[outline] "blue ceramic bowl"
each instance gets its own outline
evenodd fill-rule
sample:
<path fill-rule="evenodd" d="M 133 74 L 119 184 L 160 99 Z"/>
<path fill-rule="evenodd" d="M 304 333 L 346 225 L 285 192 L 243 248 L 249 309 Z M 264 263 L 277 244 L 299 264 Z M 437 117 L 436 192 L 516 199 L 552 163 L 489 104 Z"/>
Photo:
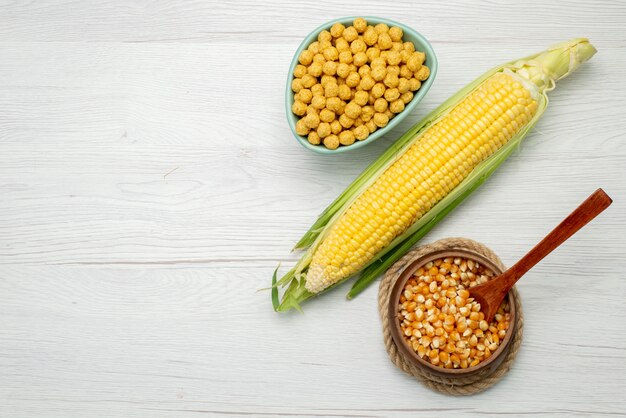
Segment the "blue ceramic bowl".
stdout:
<path fill-rule="evenodd" d="M 291 83 L 293 79 L 293 73 L 298 61 L 301 52 L 317 39 L 320 32 L 324 30 L 329 30 L 334 23 L 341 23 L 349 27 L 357 16 L 341 18 L 327 22 L 314 30 L 304 39 L 295 53 L 290 66 L 286 86 L 285 103 L 288 122 L 294 136 L 302 146 L 315 152 L 325 154 L 335 154 L 357 149 L 366 145 L 382 137 L 402 121 L 416 106 L 423 98 L 431 87 L 437 73 L 438 65 L 437 59 L 431 45 L 422 35 L 406 25 L 387 19 L 369 16 L 363 16 L 370 25 L 384 23 L 390 26 L 399 26 L 403 31 L 403 41 L 413 42 L 417 51 L 425 52 L 426 56 L 425 65 L 429 67 L 430 73 L 428 79 L 423 82 L 419 90 L 415 92 L 412 100 L 406 105 L 404 110 L 391 119 L 387 126 L 378 129 L 363 141 L 357 141 L 349 146 L 341 146 L 333 151 L 321 145 L 313 145 L 309 143 L 307 138 L 297 134 L 295 126 L 300 117 L 292 113 L 291 108 L 294 101 L 294 94 L 291 88 Z"/>

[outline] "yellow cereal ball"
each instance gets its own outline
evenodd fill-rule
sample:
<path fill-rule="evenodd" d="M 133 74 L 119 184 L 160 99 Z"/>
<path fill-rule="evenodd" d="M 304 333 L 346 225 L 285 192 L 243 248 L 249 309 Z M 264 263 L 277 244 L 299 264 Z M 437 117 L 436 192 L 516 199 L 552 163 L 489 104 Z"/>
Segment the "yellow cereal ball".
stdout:
<path fill-rule="evenodd" d="M 415 47 L 413 43 L 408 41 L 406 42 L 404 42 L 403 47 L 404 45 L 404 50 L 405 50 L 412 53 L 413 52 L 415 52 Z"/>
<path fill-rule="evenodd" d="M 311 101 L 311 106 L 319 110 L 320 110 L 326 107 L 326 99 L 324 96 L 318 95 L 314 95 Z"/>
<path fill-rule="evenodd" d="M 315 63 L 323 64 L 326 60 L 323 55 L 322 53 L 318 53 L 314 55 L 313 60 L 312 62 Z"/>
<path fill-rule="evenodd" d="M 396 115 L 388 108 L 386 112 L 385 113 L 385 114 L 388 118 L 390 120 Z"/>
<path fill-rule="evenodd" d="M 335 43 L 335 48 L 340 52 L 350 50 L 350 44 L 343 38 L 338 38 Z"/>
<path fill-rule="evenodd" d="M 316 84 L 317 84 L 317 79 L 309 74 L 306 74 L 301 78 L 303 86 L 306 88 L 310 88 Z"/>
<path fill-rule="evenodd" d="M 356 103 L 355 101 L 351 101 L 346 105 L 345 110 L 345 115 L 350 118 L 352 119 L 356 119 L 360 115 L 361 111 L 361 106 Z"/>
<path fill-rule="evenodd" d="M 338 95 L 341 100 L 350 100 L 352 94 L 352 90 L 350 88 L 347 84 L 344 84 L 340 86 L 339 87 Z"/>
<path fill-rule="evenodd" d="M 297 93 L 304 88 L 302 80 L 298 78 L 294 79 L 293 78 L 291 85 L 292 91 L 295 93 Z"/>
<path fill-rule="evenodd" d="M 298 66 L 297 64 L 294 70 L 294 77 L 299 78 L 300 78 L 306 74 L 307 72 L 307 67 L 303 65 L 299 64 Z"/>
<path fill-rule="evenodd" d="M 367 23 L 365 19 L 363 18 L 356 18 L 353 22 L 353 26 L 357 31 L 359 33 L 363 33 L 367 28 Z"/>
<path fill-rule="evenodd" d="M 303 117 L 304 122 L 308 128 L 313 129 L 317 128 L 320 123 L 320 119 L 318 115 L 315 113 L 310 113 Z"/>
<path fill-rule="evenodd" d="M 354 103 L 355 103 L 360 106 L 364 106 L 368 103 L 369 93 L 365 91 L 357 91 L 354 96 Z"/>
<path fill-rule="evenodd" d="M 374 28 L 377 34 L 381 35 L 379 34 L 385 33 L 389 31 L 389 27 L 385 24 L 383 23 L 379 23 L 381 24 L 377 24 Z"/>
<path fill-rule="evenodd" d="M 386 67 L 386 61 L 385 59 L 381 57 L 378 57 L 371 61 L 370 66 L 373 69 L 377 67 Z"/>
<path fill-rule="evenodd" d="M 362 78 L 366 75 L 370 74 L 371 73 L 371 69 L 369 65 L 366 64 L 360 67 L 359 68 L 357 72 L 361 77 Z"/>
<path fill-rule="evenodd" d="M 387 74 L 393 74 L 391 75 L 399 76 L 400 71 L 400 67 L 397 65 L 390 65 L 388 66 L 387 67 Z"/>
<path fill-rule="evenodd" d="M 308 74 L 313 75 L 311 76 L 317 77 L 321 76 L 321 75 L 323 71 L 323 65 L 317 62 L 313 62 L 307 69 Z"/>
<path fill-rule="evenodd" d="M 421 52 L 413 52 L 407 62 L 408 69 L 414 72 L 418 71 L 421 67 L 425 59 L 425 54 Z"/>
<path fill-rule="evenodd" d="M 352 63 L 353 64 L 349 64 L 350 69 L 350 73 L 355 72 L 357 72 L 358 68 Z"/>
<path fill-rule="evenodd" d="M 357 117 L 359 118 L 356 118 L 352 129 L 354 132 L 354 128 L 357 127 L 361 126 L 365 123 L 364 122 L 361 118 L 362 117 Z"/>
<path fill-rule="evenodd" d="M 338 60 L 339 52 L 336 47 L 331 46 L 326 48 L 325 48 L 322 53 L 326 61 L 334 61 Z"/>
<path fill-rule="evenodd" d="M 352 58 L 352 54 L 348 49 L 347 51 L 343 51 L 339 53 L 339 62 L 342 63 L 348 64 L 352 63 L 353 57 Z"/>
<path fill-rule="evenodd" d="M 328 61 L 323 64 L 323 68 L 322 69 L 324 74 L 331 76 L 335 75 L 337 70 L 337 63 L 333 61 Z"/>
<path fill-rule="evenodd" d="M 387 63 L 392 66 L 397 66 L 401 61 L 400 53 L 396 51 L 390 51 L 387 55 Z"/>
<path fill-rule="evenodd" d="M 333 25 L 330 29 L 330 33 L 334 38 L 338 38 L 342 36 L 344 29 L 345 31 L 345 26 L 339 22 L 334 24 Z"/>
<path fill-rule="evenodd" d="M 408 79 L 404 78 L 399 78 L 398 89 L 401 95 L 409 91 L 410 89 L 410 84 Z"/>
<path fill-rule="evenodd" d="M 301 89 L 294 98 L 305 103 L 310 103 L 313 96 L 311 90 L 307 89 Z"/>
<path fill-rule="evenodd" d="M 413 77 L 413 73 L 409 70 L 407 65 L 405 64 L 404 64 L 400 66 L 400 71 L 399 76 L 404 78 L 409 79 Z"/>
<path fill-rule="evenodd" d="M 350 67 L 348 64 L 344 63 L 339 63 L 341 64 L 338 64 L 336 72 L 338 76 L 345 79 L 350 73 Z"/>
<path fill-rule="evenodd" d="M 321 141 L 320 137 L 319 136 L 316 131 L 311 131 L 308 135 L 308 141 L 313 145 L 319 145 Z"/>
<path fill-rule="evenodd" d="M 344 129 L 339 121 L 339 120 L 336 119 L 330 123 L 331 130 L 332 134 L 337 135 Z"/>
<path fill-rule="evenodd" d="M 392 42 L 392 46 L 390 50 L 393 51 L 400 53 L 403 49 L 403 45 L 402 42 Z"/>
<path fill-rule="evenodd" d="M 326 108 L 334 112 L 337 112 L 341 106 L 341 99 L 338 97 L 332 97 L 326 99 Z"/>
<path fill-rule="evenodd" d="M 383 113 L 387 110 L 388 104 L 387 100 L 383 98 L 377 98 L 373 106 L 374 110 L 379 113 Z"/>
<path fill-rule="evenodd" d="M 400 96 L 400 94 L 397 88 L 391 88 L 386 90 L 384 94 L 384 98 L 389 102 L 391 102 L 397 100 Z"/>
<path fill-rule="evenodd" d="M 319 83 L 318 83 L 312 87 L 311 88 L 311 93 L 313 93 L 313 97 L 318 96 L 323 96 L 324 94 L 324 87 Z"/>
<path fill-rule="evenodd" d="M 413 97 L 413 93 L 410 91 L 407 92 L 401 95 L 400 100 L 404 101 L 402 102 L 406 104 L 407 104 L 411 101 Z"/>
<path fill-rule="evenodd" d="M 370 74 L 372 78 L 376 81 L 380 81 L 384 79 L 387 73 L 386 67 L 384 66 L 377 66 L 372 69 Z"/>
<path fill-rule="evenodd" d="M 367 75 L 363 76 L 359 84 L 358 88 L 359 88 L 365 91 L 369 91 L 373 88 L 376 83 L 376 82 L 369 74 L 365 74 Z"/>
<path fill-rule="evenodd" d="M 376 47 L 371 47 L 366 50 L 366 54 L 370 62 L 373 62 L 376 57 L 377 59 L 380 55 L 380 50 Z"/>
<path fill-rule="evenodd" d="M 355 138 L 358 140 L 363 140 L 367 138 L 368 137 L 370 133 L 368 128 L 364 124 L 362 125 L 357 127 L 353 130 Z"/>
<path fill-rule="evenodd" d="M 309 50 L 305 50 L 300 53 L 298 61 L 303 65 L 307 66 L 311 64 L 313 60 L 314 54 L 314 53 Z"/>
<path fill-rule="evenodd" d="M 337 83 L 329 82 L 324 87 L 324 96 L 327 98 L 337 97 L 339 93 L 339 87 Z"/>
<path fill-rule="evenodd" d="M 339 134 L 339 142 L 343 145 L 347 146 L 353 144 L 355 141 L 355 137 L 353 132 L 349 130 L 345 130 Z"/>
<path fill-rule="evenodd" d="M 325 87 L 327 83 L 337 82 L 337 79 L 333 76 L 327 75 L 323 75 L 321 78 L 319 83 L 318 83 L 321 87 Z M 324 94 L 322 88 L 322 95 Z M 312 90 L 314 89 L 312 88 L 311 88 Z M 315 96 L 315 91 L 314 94 Z"/>
<path fill-rule="evenodd" d="M 325 108 L 320 111 L 320 120 L 323 122 L 329 123 L 335 120 L 335 113 L 332 111 L 326 108 Z"/>
<path fill-rule="evenodd" d="M 416 78 L 413 78 L 409 79 L 410 86 L 410 90 L 413 91 L 414 91 L 418 90 L 421 86 L 421 81 Z"/>
<path fill-rule="evenodd" d="M 378 37 L 377 45 L 380 50 L 381 48 L 381 51 L 389 49 L 392 47 L 392 41 L 390 37 L 387 33 L 380 33 Z"/>
<path fill-rule="evenodd" d="M 336 135 L 330 135 L 325 138 L 323 142 L 325 147 L 332 150 L 337 149 L 340 145 L 338 136 Z"/>
<path fill-rule="evenodd" d="M 383 82 L 386 86 L 390 88 L 394 88 L 398 86 L 399 82 L 398 76 L 388 72 Z"/>
<path fill-rule="evenodd" d="M 422 81 L 426 80 L 429 76 L 430 72 L 429 68 L 425 66 L 422 66 L 416 73 L 415 71 L 414 77 L 421 81 Z"/>
<path fill-rule="evenodd" d="M 352 26 L 350 26 L 345 29 L 343 33 L 343 37 L 347 42 L 351 42 L 358 38 L 358 33 L 356 29 Z"/>
<path fill-rule="evenodd" d="M 364 122 L 368 122 L 373 116 L 375 112 L 375 110 L 372 106 L 368 105 L 367 106 L 363 106 L 361 109 L 361 113 L 360 117 Z"/>
<path fill-rule="evenodd" d="M 377 83 L 371 88 L 371 93 L 376 99 L 382 97 L 385 92 L 386 88 L 383 83 Z"/>
<path fill-rule="evenodd" d="M 292 112 L 298 116 L 302 116 L 306 114 L 307 106 L 306 104 L 300 101 L 297 100 L 293 102 L 292 108 Z"/>
<path fill-rule="evenodd" d="M 320 115 L 319 114 L 319 110 L 310 105 L 307 108 L 307 115 L 310 114 Z"/>
<path fill-rule="evenodd" d="M 365 52 L 367 48 L 367 46 L 363 40 L 361 39 L 357 39 L 351 42 L 350 49 L 353 54 L 356 54 L 360 52 Z"/>
<path fill-rule="evenodd" d="M 406 64 L 412 53 L 403 49 L 404 50 L 400 51 L 401 62 L 402 64 Z"/>
<path fill-rule="evenodd" d="M 321 52 L 326 49 L 333 46 L 331 41 L 327 41 L 325 40 L 319 42 L 320 48 L 320 52 Z"/>
<path fill-rule="evenodd" d="M 378 39 L 378 35 L 374 29 L 373 28 L 371 29 L 369 28 L 364 32 L 363 36 L 363 40 L 367 46 L 372 46 L 376 44 Z"/>
<path fill-rule="evenodd" d="M 367 64 L 368 60 L 367 55 L 363 52 L 357 52 L 353 57 L 353 63 L 358 67 L 360 67 L 366 64 Z"/>
<path fill-rule="evenodd" d="M 350 87 L 355 87 L 359 84 L 360 80 L 360 77 L 357 72 L 351 72 L 346 79 L 346 85 Z"/>
<path fill-rule="evenodd" d="M 404 102 L 400 99 L 399 99 L 395 101 L 394 101 L 389 104 L 389 109 L 392 113 L 396 114 L 401 112 L 404 110 L 405 106 Z"/>
<path fill-rule="evenodd" d="M 300 119 L 296 124 L 296 133 L 301 136 L 305 136 L 309 133 L 310 129 L 305 123 L 304 119 Z"/>
<path fill-rule="evenodd" d="M 377 98 L 372 95 L 370 91 L 370 94 L 368 100 L 368 105 L 373 106 L 373 105 L 375 102 Z"/>
<path fill-rule="evenodd" d="M 364 126 L 366 126 L 368 129 L 369 130 L 370 134 L 376 131 L 378 128 L 375 123 L 373 119 L 369 120 L 371 121 L 366 122 Z"/>
<path fill-rule="evenodd" d="M 399 42 L 401 41 L 403 36 L 403 32 L 401 28 L 396 26 L 392 26 L 388 31 L 391 38 L 394 42 Z"/>
<path fill-rule="evenodd" d="M 323 42 L 321 41 L 326 41 L 330 42 L 332 40 L 332 36 L 330 32 L 326 30 L 324 30 L 320 32 L 318 36 L 318 41 Z"/>
<path fill-rule="evenodd" d="M 317 132 L 320 137 L 320 138 L 324 138 L 331 134 L 330 125 L 329 123 L 325 122 L 321 122 L 317 127 Z"/>
<path fill-rule="evenodd" d="M 342 126 L 343 127 L 347 129 L 351 127 L 353 125 L 354 121 L 355 120 L 349 117 L 344 113 L 339 117 L 339 121 Z"/>
<path fill-rule="evenodd" d="M 315 42 L 311 43 L 307 49 L 313 53 L 314 54 L 321 52 L 320 45 L 318 41 L 313 41 Z"/>
<path fill-rule="evenodd" d="M 386 126 L 387 125 L 389 121 L 389 117 L 384 113 L 375 113 L 372 119 L 377 127 L 382 128 Z"/>

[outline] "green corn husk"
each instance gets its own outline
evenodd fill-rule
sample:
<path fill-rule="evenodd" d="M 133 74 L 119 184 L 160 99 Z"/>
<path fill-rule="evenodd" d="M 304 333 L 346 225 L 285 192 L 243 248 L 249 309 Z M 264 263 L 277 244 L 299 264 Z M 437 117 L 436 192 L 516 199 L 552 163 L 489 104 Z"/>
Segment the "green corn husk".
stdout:
<path fill-rule="evenodd" d="M 361 275 L 348 294 L 348 298 L 354 297 L 366 288 L 382 273 L 407 252 L 410 248 L 487 179 L 520 144 L 522 140 L 537 122 L 547 108 L 548 102 L 547 92 L 553 89 L 556 81 L 568 75 L 581 64 L 593 56 L 597 50 L 586 39 L 580 38 L 556 45 L 540 53 L 495 67 L 466 86 L 411 128 L 361 174 L 322 214 L 296 245 L 294 249 L 307 249 L 295 267 L 277 281 L 275 271 L 272 283 L 272 297 L 274 309 L 278 311 L 293 309 L 301 310 L 300 305 L 303 301 L 323 293 L 341 283 L 343 280 L 315 295 L 305 289 L 306 272 L 313 254 L 334 222 L 338 219 L 359 195 L 407 149 L 420 139 L 424 131 L 445 115 L 490 76 L 500 71 L 513 71 L 528 81 L 539 92 L 537 112 L 527 125 L 523 128 L 500 149 L 474 169 L 469 176 L 403 233 L 395 239 L 361 270 Z M 285 286 L 290 284 L 283 296 L 282 301 L 278 304 L 278 286 Z"/>

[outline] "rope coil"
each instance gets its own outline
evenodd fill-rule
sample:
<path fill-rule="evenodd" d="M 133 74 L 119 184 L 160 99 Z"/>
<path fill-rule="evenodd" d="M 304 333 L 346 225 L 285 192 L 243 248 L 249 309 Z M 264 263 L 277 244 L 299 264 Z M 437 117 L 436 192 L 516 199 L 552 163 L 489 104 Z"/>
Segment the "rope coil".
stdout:
<path fill-rule="evenodd" d="M 461 238 L 448 238 L 418 247 L 410 251 L 393 265 L 386 273 L 379 286 L 378 307 L 382 322 L 384 343 L 388 354 L 391 360 L 399 369 L 412 376 L 432 390 L 442 393 L 453 395 L 470 395 L 484 391 L 496 383 L 508 372 L 520 349 L 523 331 L 523 314 L 519 294 L 514 286 L 511 290 L 515 297 L 516 320 L 514 324 L 515 332 L 501 364 L 494 371 L 470 376 L 462 377 L 446 378 L 434 375 L 416 366 L 400 352 L 392 337 L 388 305 L 391 288 L 406 266 L 416 259 L 432 252 L 444 250 L 470 250 L 483 255 L 504 271 L 505 267 L 497 255 L 485 245 L 469 239 Z"/>

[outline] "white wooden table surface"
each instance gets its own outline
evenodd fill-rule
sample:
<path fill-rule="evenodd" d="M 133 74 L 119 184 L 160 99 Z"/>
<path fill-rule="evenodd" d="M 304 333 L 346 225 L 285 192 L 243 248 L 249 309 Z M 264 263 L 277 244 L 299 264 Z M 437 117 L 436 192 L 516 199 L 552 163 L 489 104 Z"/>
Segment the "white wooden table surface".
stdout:
<path fill-rule="evenodd" d="M 373 0 L 288 2 L 171 1 L 2 1 L 0 7 L 0 416 L 5 417 L 339 416 L 605 416 L 626 415 L 626 207 L 626 3 L 618 1 L 437 1 L 381 3 Z M 297 257 L 290 249 L 320 211 L 364 168 L 412 124 L 454 92 L 493 65 L 540 50 L 556 42 L 579 36 L 589 36 L 600 52 L 552 93 L 550 109 L 520 150 L 489 181 L 422 241 L 426 243 L 445 236 L 465 236 L 487 243 L 510 265 L 591 192 L 601 186 L 614 197 L 615 205 L 529 273 L 520 285 L 526 317 L 523 348 L 510 374 L 489 391 L 473 397 L 455 398 L 433 393 L 392 366 L 383 348 L 374 285 L 353 302 L 343 300 L 349 284 L 305 306 L 305 314 L 277 315 L 272 311 L 268 293 L 258 293 L 280 261 L 286 269 Z M 325 20 L 355 14 L 386 16 L 410 25 L 432 40 L 441 68 L 431 92 L 395 133 L 366 148 L 332 158 L 313 154 L 296 143 L 286 124 L 283 101 L 286 70 L 302 37 Z"/>

